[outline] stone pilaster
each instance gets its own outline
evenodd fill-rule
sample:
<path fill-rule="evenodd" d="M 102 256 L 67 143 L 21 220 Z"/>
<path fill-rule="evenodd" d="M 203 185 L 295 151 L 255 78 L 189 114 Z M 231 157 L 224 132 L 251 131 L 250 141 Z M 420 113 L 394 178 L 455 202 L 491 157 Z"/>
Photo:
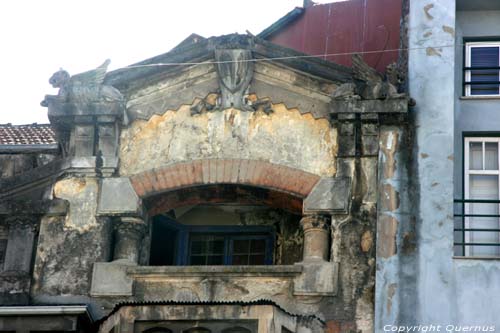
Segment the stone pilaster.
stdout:
<path fill-rule="evenodd" d="M 121 217 L 114 227 L 115 237 L 115 245 L 113 259 L 115 260 L 126 261 L 134 264 L 138 263 L 140 248 L 140 243 L 144 236 L 147 229 L 147 226 L 142 218 L 132 217 Z"/>
<path fill-rule="evenodd" d="M 35 236 L 38 232 L 39 226 L 39 217 L 35 215 L 19 214 L 6 217 L 5 220 L 8 226 L 8 239 L 4 267 L 4 271 L 13 271 L 29 273 L 31 269 L 31 265 L 32 253 L 34 245 Z"/>

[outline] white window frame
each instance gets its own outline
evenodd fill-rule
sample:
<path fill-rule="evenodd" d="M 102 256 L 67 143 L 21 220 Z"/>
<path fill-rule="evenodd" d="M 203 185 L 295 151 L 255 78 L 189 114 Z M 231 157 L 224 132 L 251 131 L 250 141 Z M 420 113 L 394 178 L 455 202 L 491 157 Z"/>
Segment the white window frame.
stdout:
<path fill-rule="evenodd" d="M 465 47 L 465 67 L 471 67 L 471 49 L 475 47 L 498 47 L 500 50 L 500 41 L 496 42 L 466 42 Z M 471 95 L 471 84 L 467 84 L 465 87 L 465 96 L 476 97 L 489 97 L 500 96 L 500 83 L 499 86 L 499 94 L 493 95 Z M 470 82 L 471 78 L 471 70 L 465 70 L 465 82 Z M 499 60 L 499 68 L 500 66 L 500 58 Z M 499 53 L 499 59 L 500 57 L 500 51 Z M 500 76 L 500 69 L 499 74 Z"/>
<path fill-rule="evenodd" d="M 500 137 L 464 137 L 464 199 L 470 199 L 470 175 L 497 175 L 499 187 L 500 187 L 500 141 Z M 498 143 L 498 166 L 497 170 L 485 170 L 485 143 L 491 143 L 489 142 Z M 470 170 L 470 144 L 475 142 L 482 143 L 482 170 Z M 471 241 L 471 236 L 472 230 L 464 233 L 464 237 L 463 242 L 468 243 Z M 471 203 L 463 203 L 465 214 L 471 214 Z M 465 246 L 464 256 L 474 256 L 471 250 L 472 246 Z M 472 228 L 471 223 L 471 217 L 465 217 L 465 228 L 467 229 Z M 499 201 L 500 199 L 500 188 L 499 188 Z M 499 229 L 500 227 L 500 217 L 499 219 Z M 499 205 L 499 212 L 500 210 L 500 203 Z"/>

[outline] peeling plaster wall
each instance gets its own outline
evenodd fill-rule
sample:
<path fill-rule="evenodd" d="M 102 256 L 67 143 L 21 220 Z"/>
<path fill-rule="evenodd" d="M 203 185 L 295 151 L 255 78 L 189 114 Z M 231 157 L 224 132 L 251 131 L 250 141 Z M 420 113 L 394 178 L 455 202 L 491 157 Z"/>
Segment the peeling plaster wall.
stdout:
<path fill-rule="evenodd" d="M 450 0 L 410 1 L 409 32 L 409 48 L 414 50 L 409 51 L 409 93 L 417 102 L 411 113 L 414 122 L 415 132 L 413 158 L 411 169 L 414 183 L 411 189 L 419 200 L 412 200 L 416 214 L 417 236 L 417 250 L 416 271 L 414 276 L 400 277 L 399 284 L 416 283 L 416 306 L 400 307 L 400 324 L 447 324 L 456 322 L 457 315 L 453 259 L 453 173 L 453 153 L 454 89 L 455 53 L 453 47 L 436 47 L 440 45 L 454 45 L 455 13 L 455 0 Z"/>
<path fill-rule="evenodd" d="M 416 308 L 416 284 L 414 278 L 418 271 L 415 264 L 416 258 L 416 240 L 415 219 L 411 212 L 411 206 L 414 199 L 408 190 L 410 183 L 408 166 L 411 152 L 410 136 L 408 131 L 401 127 L 389 126 L 382 126 L 380 133 L 380 143 L 378 184 L 379 188 L 377 236 L 377 259 L 375 309 L 375 326 L 379 332 L 386 325 L 410 322 L 414 320 L 408 311 L 399 311 L 403 309 Z"/>
<path fill-rule="evenodd" d="M 97 179 L 88 177 L 84 178 L 77 178 L 73 177 L 61 180 L 54 185 L 54 197 L 69 200 L 69 211 L 66 216 L 44 217 L 41 222 L 33 275 L 32 296 L 40 302 L 49 301 L 53 297 L 57 300 L 58 296 L 73 297 L 87 297 L 90 285 L 93 263 L 110 260 L 111 242 L 111 224 L 108 218 L 96 218 L 96 213 L 98 184 Z"/>
<path fill-rule="evenodd" d="M 335 175 L 336 132 L 326 119 L 315 119 L 309 114 L 301 115 L 297 109 L 287 110 L 283 104 L 273 105 L 274 112 L 268 115 L 262 112 L 246 112 L 233 109 L 211 112 L 191 116 L 190 107 L 186 105 L 175 111 L 167 111 L 161 116 L 155 115 L 147 121 L 137 120 L 122 132 L 120 154 L 121 165 L 120 170 L 121 175 L 129 175 L 176 162 L 207 158 L 238 158 L 263 160 L 292 167 L 323 176 L 331 176 Z"/>

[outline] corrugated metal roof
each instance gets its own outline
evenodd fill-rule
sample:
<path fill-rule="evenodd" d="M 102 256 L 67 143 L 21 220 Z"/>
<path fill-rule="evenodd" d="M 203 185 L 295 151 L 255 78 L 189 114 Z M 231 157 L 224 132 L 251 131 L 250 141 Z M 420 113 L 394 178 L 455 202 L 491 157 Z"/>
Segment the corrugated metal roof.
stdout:
<path fill-rule="evenodd" d="M 293 10 L 264 30 L 258 36 L 276 44 L 287 47 L 312 55 L 331 55 L 321 57 L 329 61 L 346 66 L 351 66 L 352 53 L 368 52 L 364 56 L 364 60 L 371 66 L 383 73 L 387 65 L 398 60 L 400 44 L 400 26 L 402 11 L 402 0 L 350 0 L 323 4 L 317 4 L 303 8 L 301 12 Z"/>

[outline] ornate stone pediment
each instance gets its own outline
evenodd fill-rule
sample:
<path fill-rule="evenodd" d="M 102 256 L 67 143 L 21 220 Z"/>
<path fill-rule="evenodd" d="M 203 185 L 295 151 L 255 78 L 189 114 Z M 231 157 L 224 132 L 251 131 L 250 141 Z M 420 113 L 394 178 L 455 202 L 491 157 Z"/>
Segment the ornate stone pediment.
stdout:
<path fill-rule="evenodd" d="M 221 100 L 220 107 L 224 109 L 232 107 L 240 109 L 251 109 L 244 103 L 244 96 L 248 89 L 253 76 L 254 66 L 251 50 L 242 49 L 215 49 L 215 58 L 217 65 L 218 80 L 221 93 Z"/>

